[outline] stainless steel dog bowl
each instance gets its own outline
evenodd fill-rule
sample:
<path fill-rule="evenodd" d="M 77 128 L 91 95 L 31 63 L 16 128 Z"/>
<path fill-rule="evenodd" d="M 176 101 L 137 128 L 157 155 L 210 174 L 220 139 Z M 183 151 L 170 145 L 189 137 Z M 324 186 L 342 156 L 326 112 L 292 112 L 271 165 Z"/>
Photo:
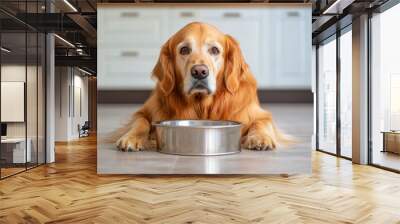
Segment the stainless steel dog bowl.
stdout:
<path fill-rule="evenodd" d="M 171 120 L 167 121 L 162 121 L 154 124 L 156 131 L 156 139 L 159 152 L 171 154 L 184 155 L 223 155 L 236 153 L 240 152 L 240 127 L 241 127 L 240 123 L 229 121 L 196 120 L 195 120 Z"/>

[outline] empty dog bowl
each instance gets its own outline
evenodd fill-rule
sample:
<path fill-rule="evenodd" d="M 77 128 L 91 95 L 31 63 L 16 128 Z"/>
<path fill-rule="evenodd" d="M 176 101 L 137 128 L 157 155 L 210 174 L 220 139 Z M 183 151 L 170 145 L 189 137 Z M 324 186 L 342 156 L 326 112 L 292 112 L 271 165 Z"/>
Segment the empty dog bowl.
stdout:
<path fill-rule="evenodd" d="M 240 123 L 229 121 L 196 120 L 169 120 L 158 122 L 153 124 L 156 130 L 156 139 L 159 152 L 171 154 L 184 155 L 223 155 L 236 153 L 240 152 L 240 141 L 241 133 L 240 131 L 241 127 Z"/>

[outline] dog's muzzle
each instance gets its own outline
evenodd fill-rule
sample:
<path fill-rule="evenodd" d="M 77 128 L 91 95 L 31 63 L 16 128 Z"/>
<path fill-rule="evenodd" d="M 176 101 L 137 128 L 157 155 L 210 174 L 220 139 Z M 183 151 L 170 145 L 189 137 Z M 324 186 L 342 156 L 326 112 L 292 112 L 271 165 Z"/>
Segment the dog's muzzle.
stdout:
<path fill-rule="evenodd" d="M 203 79 L 199 80 L 192 78 L 191 83 L 192 81 L 191 86 L 189 90 L 189 93 L 197 93 L 197 92 L 209 94 L 212 92 L 210 88 L 208 79 Z"/>
<path fill-rule="evenodd" d="M 191 75 L 191 86 L 189 90 L 189 93 L 203 93 L 210 94 L 212 91 L 210 87 L 209 78 L 209 70 L 207 66 L 203 64 L 196 64 L 198 65 L 193 65 L 190 71 Z"/>

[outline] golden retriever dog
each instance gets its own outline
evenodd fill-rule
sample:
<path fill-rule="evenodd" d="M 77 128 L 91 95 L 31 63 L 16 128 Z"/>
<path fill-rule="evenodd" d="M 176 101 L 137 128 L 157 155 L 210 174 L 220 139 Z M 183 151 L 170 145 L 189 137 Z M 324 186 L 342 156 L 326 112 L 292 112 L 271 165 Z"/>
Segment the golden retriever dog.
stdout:
<path fill-rule="evenodd" d="M 184 27 L 171 37 L 162 47 L 158 61 L 153 70 L 152 76 L 157 80 L 157 84 L 151 95 L 140 110 L 133 114 L 131 121 L 118 131 L 119 135 L 116 145 L 121 151 L 138 151 L 146 148 L 153 135 L 152 122 L 175 119 L 196 119 L 227 120 L 236 121 L 242 123 L 241 134 L 241 143 L 243 148 L 259 150 L 274 149 L 278 143 L 285 140 L 284 136 L 278 131 L 274 124 L 271 113 L 261 108 L 257 95 L 256 81 L 245 61 L 238 43 L 234 38 L 205 23 L 193 22 Z"/>

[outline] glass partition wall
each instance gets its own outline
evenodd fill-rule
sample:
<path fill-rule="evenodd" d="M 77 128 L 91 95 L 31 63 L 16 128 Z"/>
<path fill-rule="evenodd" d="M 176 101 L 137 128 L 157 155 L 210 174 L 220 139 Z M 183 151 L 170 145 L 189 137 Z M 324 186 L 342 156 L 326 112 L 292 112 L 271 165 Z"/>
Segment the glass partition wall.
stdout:
<path fill-rule="evenodd" d="M 369 143 L 368 164 L 391 170 L 400 173 L 400 65 L 398 57 L 400 50 L 400 32 L 398 32 L 398 21 L 400 21 L 400 4 L 393 1 L 374 10 L 369 19 L 368 33 L 369 45 L 369 66 L 368 70 L 369 74 L 368 99 L 369 97 L 368 126 Z M 330 38 L 317 45 L 317 85 L 318 89 L 316 94 L 317 102 L 317 150 L 326 152 L 349 159 L 352 157 L 352 31 L 351 25 L 336 33 L 336 38 Z"/>
<path fill-rule="evenodd" d="M 352 42 L 351 25 L 320 43 L 317 48 L 317 98 L 317 150 L 349 159 L 352 157 L 352 148 L 351 144 L 352 140 L 352 59 Z"/>
<path fill-rule="evenodd" d="M 45 50 L 45 35 L 26 24 L 17 21 L 11 16 L 0 12 L 0 45 L 1 49 L 0 64 L 0 88 L 1 92 L 0 103 L 1 138 L 0 151 L 0 179 L 4 178 L 37 166 L 45 162 L 45 59 L 46 55 Z M 25 8 L 25 12 L 32 12 L 39 8 L 31 4 L 38 4 L 39 1 L 31 2 L 27 5 L 22 1 L 17 4 L 21 9 Z M 12 21 L 12 29 L 1 21 Z"/>
<path fill-rule="evenodd" d="M 400 43 L 400 33 L 398 30 L 398 23 L 400 20 L 400 3 L 381 13 L 373 15 L 371 19 L 371 49 L 372 66 L 370 86 L 370 136 L 371 140 L 370 157 L 370 162 L 374 165 L 400 172 L 400 65 L 399 61 Z"/>
<path fill-rule="evenodd" d="M 340 105 L 339 109 L 340 113 L 340 155 L 343 157 L 352 158 L 352 37 L 351 26 L 349 26 L 341 32 L 340 41 L 340 56 L 339 60 L 340 68 L 340 85 L 339 89 L 340 99 Z"/>
<path fill-rule="evenodd" d="M 333 36 L 319 45 L 318 50 L 318 91 L 318 117 L 319 119 L 317 123 L 318 127 L 318 149 L 324 151 L 335 154 L 336 152 L 336 89 L 336 80 L 337 76 L 336 67 L 336 36 Z"/>

